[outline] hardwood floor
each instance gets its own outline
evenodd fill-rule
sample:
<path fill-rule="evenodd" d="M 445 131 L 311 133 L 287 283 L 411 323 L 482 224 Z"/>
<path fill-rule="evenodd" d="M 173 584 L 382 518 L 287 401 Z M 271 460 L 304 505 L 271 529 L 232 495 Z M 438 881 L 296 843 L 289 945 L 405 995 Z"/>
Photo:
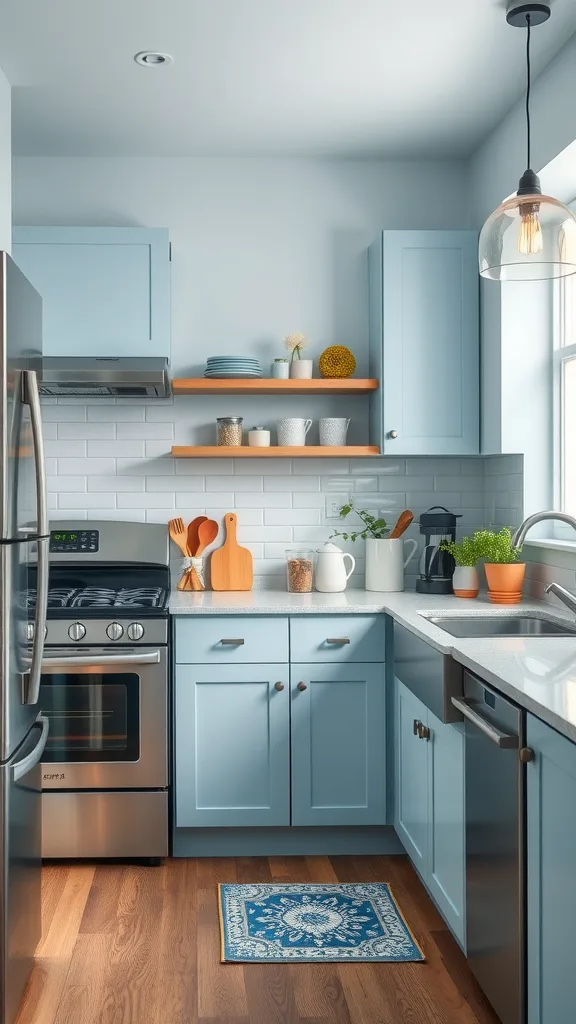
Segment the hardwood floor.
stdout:
<path fill-rule="evenodd" d="M 498 1024 L 459 951 L 406 858 L 397 857 L 269 858 L 171 860 L 156 868 L 105 864 L 95 866 L 60 864 L 45 866 L 43 878 L 43 935 L 30 981 L 16 1024 L 345 1024 Z M 388 881 L 427 959 L 426 963 L 389 964 L 221 965 L 219 961 L 219 930 L 216 896 L 216 882 L 280 881 L 289 882 Z"/>

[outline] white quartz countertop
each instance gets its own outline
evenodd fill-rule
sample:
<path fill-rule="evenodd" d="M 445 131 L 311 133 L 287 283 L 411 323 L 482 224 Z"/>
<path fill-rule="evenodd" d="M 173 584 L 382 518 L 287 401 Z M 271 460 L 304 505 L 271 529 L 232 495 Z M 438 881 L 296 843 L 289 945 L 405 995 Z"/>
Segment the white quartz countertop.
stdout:
<path fill-rule="evenodd" d="M 437 613 L 474 617 L 537 612 L 552 620 L 573 623 L 573 617 L 542 602 L 526 600 L 519 606 L 494 607 L 485 597 L 469 601 L 452 597 L 427 596 L 411 592 L 389 594 L 354 590 L 336 594 L 293 594 L 275 591 L 181 593 L 174 590 L 169 604 L 172 615 L 221 615 L 387 614 L 443 653 L 448 654 L 506 695 L 569 738 L 576 742 L 576 637 L 522 637 L 458 638 L 426 620 Z"/>

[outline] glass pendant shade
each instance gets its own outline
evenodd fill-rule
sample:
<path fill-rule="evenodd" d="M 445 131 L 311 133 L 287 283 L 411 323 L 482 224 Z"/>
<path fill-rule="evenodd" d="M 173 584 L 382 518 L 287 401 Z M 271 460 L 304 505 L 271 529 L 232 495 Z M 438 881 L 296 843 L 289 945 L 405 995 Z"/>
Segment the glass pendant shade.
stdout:
<path fill-rule="evenodd" d="M 481 276 L 495 281 L 519 281 L 552 279 L 566 276 L 576 273 L 576 218 L 569 208 L 556 199 L 539 193 L 516 195 L 505 201 L 492 213 L 483 226 L 479 241 L 479 271 Z"/>

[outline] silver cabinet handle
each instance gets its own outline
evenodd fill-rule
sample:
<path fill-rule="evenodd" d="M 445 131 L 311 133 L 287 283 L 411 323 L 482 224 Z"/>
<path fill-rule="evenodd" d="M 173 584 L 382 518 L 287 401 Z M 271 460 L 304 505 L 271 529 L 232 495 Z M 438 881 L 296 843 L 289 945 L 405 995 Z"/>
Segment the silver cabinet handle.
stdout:
<path fill-rule="evenodd" d="M 419 729 L 421 728 L 422 724 L 419 720 L 415 719 L 413 721 L 413 732 L 414 736 L 419 736 Z"/>
<path fill-rule="evenodd" d="M 346 645 L 351 643 L 350 638 L 346 637 L 337 637 L 335 638 L 327 638 L 326 641 L 327 644 L 342 645 Z"/>
<path fill-rule="evenodd" d="M 452 696 L 451 701 L 453 706 L 459 710 L 463 716 L 480 730 L 496 745 L 502 749 L 517 749 L 519 746 L 519 737 L 514 735 L 504 733 L 485 719 L 475 710 L 476 703 L 463 698 L 463 700 Z"/>
<path fill-rule="evenodd" d="M 134 666 L 160 663 L 160 651 L 153 651 L 145 654 L 116 654 L 112 656 L 103 656 L 95 654 L 91 656 L 49 657 L 42 659 L 42 671 L 47 671 L 53 669 L 64 670 L 77 667 L 91 666 L 96 668 L 100 666 L 107 667 L 112 667 Z"/>
<path fill-rule="evenodd" d="M 239 646 L 244 645 L 245 642 L 243 638 L 225 638 L 220 641 L 221 645 L 234 646 Z"/>
<path fill-rule="evenodd" d="M 49 721 L 47 717 L 40 715 L 37 720 L 37 724 L 41 726 L 41 733 L 39 742 L 33 750 L 24 758 L 13 766 L 14 780 L 17 781 L 25 775 L 40 761 L 45 748 L 48 736 L 49 725 Z"/>
<path fill-rule="evenodd" d="M 30 669 L 23 695 L 23 704 L 28 705 L 36 705 L 39 699 L 41 670 L 47 615 L 49 560 L 48 540 L 38 540 L 37 569 L 37 592 L 34 625 L 34 644 Z M 37 376 L 34 371 L 23 371 L 23 386 L 22 401 L 29 406 L 35 463 L 37 503 L 37 529 L 39 538 L 47 537 L 49 533 L 45 463 L 40 401 L 38 389 Z"/>

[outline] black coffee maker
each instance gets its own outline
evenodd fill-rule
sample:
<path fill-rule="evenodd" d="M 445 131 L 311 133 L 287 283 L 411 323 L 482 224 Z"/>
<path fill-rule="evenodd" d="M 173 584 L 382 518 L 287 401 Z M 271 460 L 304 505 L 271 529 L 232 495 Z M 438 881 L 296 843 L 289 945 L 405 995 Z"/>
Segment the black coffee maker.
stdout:
<path fill-rule="evenodd" d="M 416 592 L 434 595 L 449 594 L 453 593 L 452 578 L 455 566 L 454 558 L 447 552 L 440 549 L 442 543 L 456 540 L 457 519 L 462 516 L 450 512 L 442 506 L 435 506 L 420 515 L 420 531 L 425 537 L 425 543 L 420 562 L 420 574 L 416 581 Z"/>

